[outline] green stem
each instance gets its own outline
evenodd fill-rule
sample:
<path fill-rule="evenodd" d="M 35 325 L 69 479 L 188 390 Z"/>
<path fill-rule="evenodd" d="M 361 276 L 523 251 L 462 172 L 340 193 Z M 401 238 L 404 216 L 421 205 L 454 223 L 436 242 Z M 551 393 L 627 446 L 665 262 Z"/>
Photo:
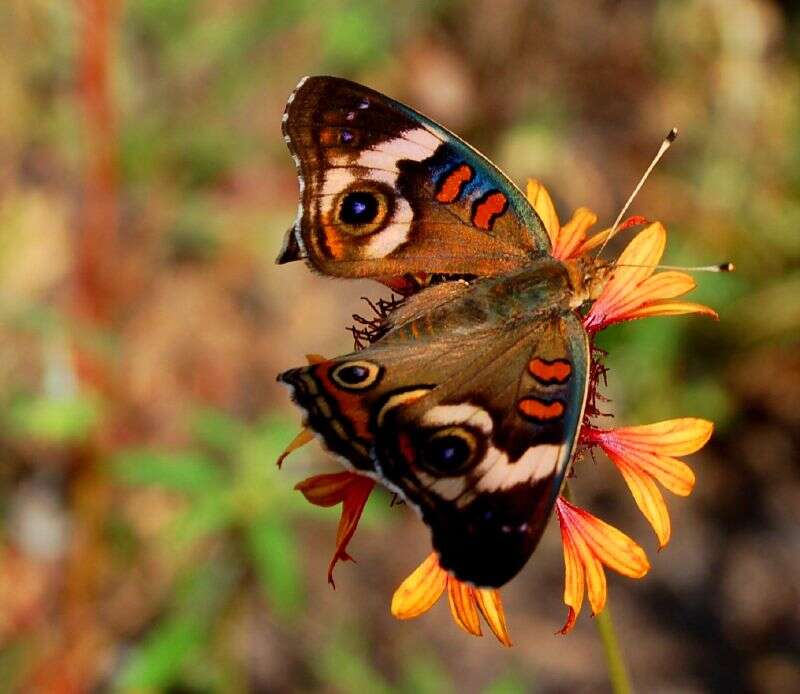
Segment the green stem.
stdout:
<path fill-rule="evenodd" d="M 608 669 L 611 688 L 614 694 L 631 694 L 632 690 L 627 670 L 609 609 L 607 604 L 604 610 L 594 618 L 603 646 Z"/>

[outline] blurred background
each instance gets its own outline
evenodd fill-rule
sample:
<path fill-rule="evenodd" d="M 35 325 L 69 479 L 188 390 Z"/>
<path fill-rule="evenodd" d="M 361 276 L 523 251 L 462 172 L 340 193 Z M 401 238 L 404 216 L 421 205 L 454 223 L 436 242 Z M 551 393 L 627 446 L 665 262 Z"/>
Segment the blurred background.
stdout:
<path fill-rule="evenodd" d="M 732 259 L 738 274 L 700 276 L 695 298 L 719 309 L 721 323 L 691 317 L 650 320 L 612 328 L 604 336 L 615 422 L 632 424 L 691 414 L 716 421 L 716 437 L 690 461 L 699 482 L 690 499 L 669 498 L 674 539 L 662 554 L 616 471 L 604 460 L 583 462 L 572 488 L 578 502 L 642 542 L 653 568 L 641 582 L 610 576 L 610 604 L 636 687 L 647 692 L 800 691 L 800 15 L 795 3 L 752 0 L 466 2 L 201 0 L 7 0 L 0 4 L 0 589 L 0 687 L 5 691 L 595 692 L 608 690 L 602 649 L 587 608 L 568 638 L 552 635 L 563 624 L 563 562 L 557 529 L 552 526 L 527 569 L 503 591 L 514 649 L 464 635 L 451 621 L 445 600 L 416 622 L 398 623 L 388 613 L 392 591 L 429 551 L 428 533 L 411 512 L 374 493 L 351 549 L 359 564 L 338 565 L 336 592 L 325 581 L 339 510 L 311 508 L 291 487 L 305 476 L 339 469 L 315 444 L 294 455 L 278 473 L 273 461 L 298 429 L 299 418 L 274 376 L 310 352 L 332 355 L 351 350 L 351 313 L 365 313 L 360 296 L 387 296 L 378 284 L 326 280 L 297 265 L 272 264 L 296 209 L 297 181 L 279 130 L 284 101 L 302 75 L 326 73 L 350 77 L 401 99 L 452 128 L 495 160 L 519 182 L 536 175 L 551 189 L 563 219 L 584 204 L 610 223 L 669 127 L 682 133 L 630 211 L 664 221 L 671 232 L 665 262 L 695 265 Z"/>

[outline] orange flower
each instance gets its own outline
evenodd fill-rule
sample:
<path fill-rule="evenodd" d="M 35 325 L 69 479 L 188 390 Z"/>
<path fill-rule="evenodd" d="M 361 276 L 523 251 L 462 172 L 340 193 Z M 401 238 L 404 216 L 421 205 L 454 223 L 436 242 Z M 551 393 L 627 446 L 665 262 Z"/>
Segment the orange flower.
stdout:
<path fill-rule="evenodd" d="M 572 629 L 582 606 L 585 586 L 593 614 L 599 614 L 604 608 L 607 595 L 606 580 L 603 564 L 619 573 L 632 578 L 641 578 L 646 574 L 650 566 L 643 549 L 625 534 L 582 509 L 559 497 L 556 503 L 556 510 L 561 531 L 565 565 L 565 580 L 564 601 L 569 609 L 567 620 L 559 633 L 566 634 Z"/>
<path fill-rule="evenodd" d="M 600 446 L 620 471 L 638 506 L 653 528 L 661 549 L 668 543 L 671 531 L 669 514 L 657 482 L 677 495 L 688 496 L 694 484 L 694 473 L 677 457 L 694 453 L 707 443 L 714 426 L 706 420 L 689 418 L 670 420 L 649 425 L 606 430 L 593 428 L 587 421 L 597 410 L 591 405 L 579 437 L 583 444 Z M 694 279 L 681 271 L 654 272 L 666 245 L 666 231 L 659 222 L 649 224 L 627 246 L 614 265 L 610 278 L 583 320 L 586 328 L 592 334 L 614 323 L 650 316 L 698 313 L 717 317 L 716 312 L 706 306 L 674 300 L 695 287 Z M 565 566 L 564 603 L 569 607 L 567 619 L 559 633 L 566 634 L 573 628 L 587 593 L 593 615 L 601 612 L 606 604 L 607 588 L 604 566 L 632 578 L 642 578 L 651 567 L 643 549 L 624 533 L 561 497 L 555 503 L 561 533 Z M 396 589 L 391 602 L 391 613 L 399 619 L 412 619 L 429 610 L 446 590 L 453 619 L 468 634 L 482 636 L 481 614 L 501 644 L 511 646 L 499 591 L 479 588 L 457 580 L 441 567 L 434 552 Z M 352 472 L 314 476 L 296 486 L 310 502 L 324 507 L 343 503 L 335 550 L 327 575 L 331 584 L 336 561 L 351 559 L 346 550 L 375 482 Z M 528 199 L 542 220 L 552 244 L 552 256 L 563 261 L 575 259 L 602 245 L 613 234 L 610 228 L 589 237 L 588 232 L 598 218 L 589 208 L 578 208 L 568 222 L 562 227 L 549 193 L 538 181 L 530 180 L 527 191 Z M 604 369 L 594 361 L 590 370 L 590 393 L 594 393 Z M 280 460 L 313 437 L 304 429 L 289 446 Z M 648 222 L 638 215 L 622 222 L 615 231 Z M 322 358 L 309 355 L 310 364 Z"/>
<path fill-rule="evenodd" d="M 666 242 L 666 231 L 661 223 L 656 222 L 649 225 L 631 241 L 615 263 L 617 267 L 598 298 L 594 303 L 584 321 L 587 330 L 597 331 L 611 324 L 644 317 L 698 313 L 718 318 L 717 313 L 710 308 L 696 303 L 677 301 L 673 300 L 696 287 L 694 279 L 685 273 L 676 271 L 667 271 L 654 274 L 655 268 L 662 256 Z"/>
<path fill-rule="evenodd" d="M 600 446 L 620 471 L 632 494 L 637 505 L 654 529 L 661 549 L 669 542 L 671 529 L 670 520 L 663 497 L 655 483 L 657 481 L 676 495 L 687 496 L 693 489 L 695 478 L 693 472 L 686 464 L 674 457 L 691 454 L 702 448 L 709 439 L 713 430 L 713 424 L 707 420 L 690 418 L 668 420 L 648 425 L 607 430 L 588 428 L 582 432 L 583 440 Z"/>
<path fill-rule="evenodd" d="M 543 222 L 552 244 L 552 256 L 560 260 L 574 259 L 601 245 L 611 233 L 611 229 L 607 228 L 591 237 L 587 235 L 588 230 L 597 222 L 597 215 L 586 207 L 580 207 L 574 212 L 572 218 L 562 228 L 552 200 L 544 184 L 534 179 L 529 179 L 526 192 L 527 198 Z M 644 223 L 645 219 L 639 216 L 633 216 L 622 222 L 617 228 L 616 233 L 631 226 Z"/>
<path fill-rule="evenodd" d="M 499 591 L 486 588 L 477 588 L 456 579 L 440 567 L 436 553 L 431 553 L 419 567 L 406 578 L 393 595 L 390 612 L 398 619 L 410 619 L 418 616 L 429 610 L 438 600 L 446 588 L 448 592 L 448 599 L 452 615 L 456 624 L 468 633 L 477 636 L 482 636 L 479 612 L 484 618 L 497 639 L 506 647 L 512 645 L 507 629 L 504 611 Z"/>
<path fill-rule="evenodd" d="M 337 561 L 353 560 L 346 550 L 348 544 L 354 534 L 368 498 L 375 484 L 373 480 L 364 476 L 349 472 L 340 473 L 324 474 L 311 477 L 297 484 L 294 488 L 301 491 L 307 500 L 313 504 L 324 507 L 330 507 L 342 502 L 342 511 L 336 537 L 336 547 L 328 569 L 328 581 L 334 588 L 333 571 Z"/>
<path fill-rule="evenodd" d="M 712 309 L 696 303 L 672 301 L 695 288 L 696 284 L 692 277 L 682 272 L 666 271 L 654 275 L 655 267 L 661 259 L 666 242 L 666 230 L 656 221 L 640 232 L 626 248 L 614 264 L 618 266 L 584 321 L 587 330 L 597 331 L 614 323 L 650 316 L 698 313 L 718 317 Z M 545 187 L 538 181 L 532 179 L 528 181 L 527 198 L 541 218 L 552 243 L 552 255 L 561 260 L 574 259 L 601 245 L 613 231 L 608 228 L 588 238 L 587 231 L 597 222 L 597 216 L 587 208 L 578 208 L 569 222 L 561 226 L 551 198 Z M 645 217 L 633 216 L 622 222 L 616 229 L 616 234 L 631 226 L 646 222 Z M 622 267 L 626 265 L 644 267 Z"/>

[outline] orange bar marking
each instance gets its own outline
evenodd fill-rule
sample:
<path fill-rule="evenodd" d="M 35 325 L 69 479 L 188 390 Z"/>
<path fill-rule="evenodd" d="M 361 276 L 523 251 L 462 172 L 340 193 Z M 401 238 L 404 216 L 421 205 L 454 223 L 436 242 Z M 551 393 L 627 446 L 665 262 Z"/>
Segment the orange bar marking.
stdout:
<path fill-rule="evenodd" d="M 538 399 L 529 397 L 520 400 L 517 406 L 519 411 L 523 416 L 537 420 L 544 421 L 556 419 L 560 418 L 564 412 L 564 404 L 557 400 L 550 402 L 543 401 Z"/>
<path fill-rule="evenodd" d="M 533 358 L 528 365 L 528 369 L 531 375 L 539 381 L 545 384 L 559 383 L 563 383 L 567 381 L 571 373 L 571 366 L 568 361 L 560 359 L 549 361 L 539 358 Z"/>
<path fill-rule="evenodd" d="M 483 201 L 479 202 L 475 207 L 472 220 L 474 225 L 479 228 L 486 230 L 490 230 L 496 218 L 504 212 L 507 206 L 508 200 L 504 194 L 498 191 L 495 191 L 488 194 Z"/>
<path fill-rule="evenodd" d="M 461 193 L 464 184 L 472 179 L 473 173 L 471 167 L 466 164 L 461 164 L 446 177 L 436 195 L 437 201 L 444 203 L 451 203 L 458 199 Z"/>
<path fill-rule="evenodd" d="M 344 241 L 336 226 L 330 223 L 327 216 L 323 215 L 321 220 L 322 226 L 322 233 L 319 235 L 322 247 L 328 251 L 328 255 L 336 259 L 341 259 L 345 253 Z"/>

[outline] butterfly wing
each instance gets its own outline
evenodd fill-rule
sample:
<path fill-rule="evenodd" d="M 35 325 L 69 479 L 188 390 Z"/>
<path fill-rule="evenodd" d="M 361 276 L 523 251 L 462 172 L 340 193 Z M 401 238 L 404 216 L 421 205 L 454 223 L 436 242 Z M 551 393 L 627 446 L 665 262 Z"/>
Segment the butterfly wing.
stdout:
<path fill-rule="evenodd" d="M 430 528 L 441 565 L 460 579 L 481 586 L 502 586 L 521 569 L 538 543 L 569 464 L 585 405 L 588 363 L 588 340 L 579 318 L 569 311 L 512 323 L 489 315 L 464 328 L 464 309 L 476 314 L 474 292 L 466 289 L 445 299 L 446 305 L 411 319 L 366 350 L 320 364 L 287 372 L 278 378 L 291 386 L 296 402 L 307 412 L 307 422 L 329 449 L 357 469 L 377 478 L 417 509 Z M 440 332 L 437 309 L 450 317 Z"/>
<path fill-rule="evenodd" d="M 297 220 L 288 233 L 278 263 L 306 257 L 312 266 L 327 275 L 384 279 L 410 274 L 424 277 L 432 273 L 489 276 L 511 271 L 529 262 L 531 255 L 550 251 L 550 241 L 539 217 L 520 191 L 497 167 L 451 132 L 408 107 L 366 87 L 336 77 L 310 77 L 303 80 L 289 99 L 283 119 L 284 136 L 297 166 L 302 191 Z"/>

